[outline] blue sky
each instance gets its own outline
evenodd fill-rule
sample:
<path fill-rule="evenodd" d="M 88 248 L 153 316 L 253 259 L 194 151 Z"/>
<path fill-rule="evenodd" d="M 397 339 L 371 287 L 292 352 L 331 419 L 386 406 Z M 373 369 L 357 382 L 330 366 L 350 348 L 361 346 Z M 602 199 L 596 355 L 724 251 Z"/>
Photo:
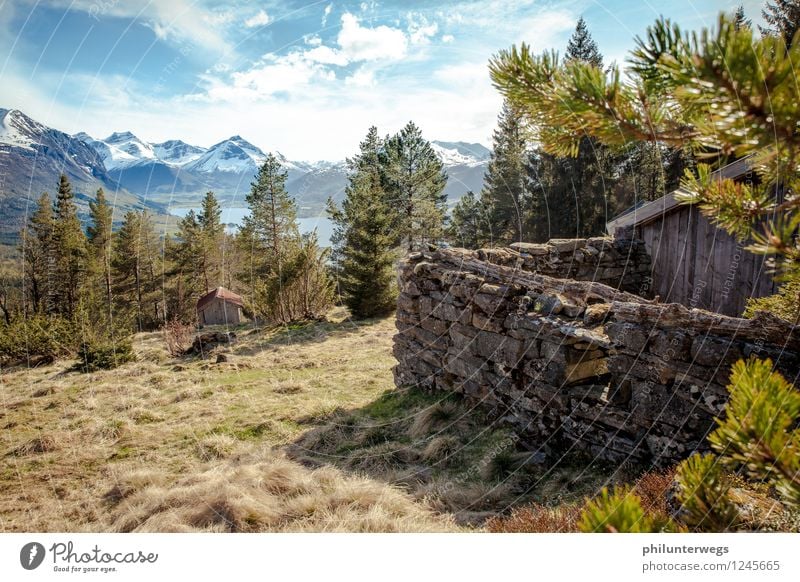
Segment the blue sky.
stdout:
<path fill-rule="evenodd" d="M 662 13 L 690 29 L 713 25 L 718 13 L 743 3 L 748 16 L 758 23 L 762 1 L 680 0 L 659 3 L 652 0 L 470 0 L 351 2 L 294 0 L 214 2 L 203 0 L 0 0 L 0 107 L 17 107 L 40 121 L 69 132 L 86 131 L 100 139 L 115 131 L 130 130 L 149 142 L 177 138 L 205 147 L 238 133 L 266 151 L 277 150 L 297 160 L 340 159 L 352 155 L 371 124 L 384 133 L 394 132 L 412 118 L 429 139 L 475 141 L 489 145 L 501 99 L 490 85 L 486 62 L 498 50 L 524 40 L 539 50 L 564 48 L 579 16 L 583 16 L 607 61 L 622 61 L 638 35 Z"/>

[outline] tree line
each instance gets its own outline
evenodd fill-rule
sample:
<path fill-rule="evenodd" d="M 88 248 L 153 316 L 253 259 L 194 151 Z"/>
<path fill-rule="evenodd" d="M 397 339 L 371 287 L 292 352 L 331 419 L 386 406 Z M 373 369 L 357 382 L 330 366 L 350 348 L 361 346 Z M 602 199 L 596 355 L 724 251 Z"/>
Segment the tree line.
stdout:
<path fill-rule="evenodd" d="M 196 324 L 196 302 L 206 293 L 221 285 L 244 295 L 246 315 L 270 326 L 323 317 L 337 299 L 346 303 L 355 317 L 367 317 L 392 311 L 395 297 L 393 263 L 402 251 L 443 239 L 446 211 L 445 174 L 441 163 L 417 126 L 411 122 L 396 135 L 380 138 L 372 127 L 357 156 L 348 161 L 349 183 L 341 209 L 330 200 L 328 209 L 336 226 L 331 249 L 321 247 L 316 232 L 303 234 L 299 230 L 296 201 L 286 191 L 287 172 L 272 153 L 260 166 L 246 198 L 249 211 L 237 233 L 226 232 L 221 207 L 213 191 L 205 194 L 198 212 L 191 210 L 178 221 L 175 236 L 157 233 L 152 215 L 145 210 L 129 210 L 115 226 L 112 206 L 101 188 L 90 203 L 85 229 L 80 220 L 71 183 L 62 174 L 55 199 L 43 192 L 19 237 L 20 273 L 4 273 L 0 301 L 3 316 L 0 361 L 47 360 L 76 352 L 99 365 L 113 365 L 132 357 L 130 338 L 134 332 L 160 329 L 168 323 Z"/>
<path fill-rule="evenodd" d="M 694 165 L 694 156 L 688 147 L 655 141 L 630 140 L 620 148 L 610 148 L 583 131 L 572 155 L 556 155 L 544 149 L 536 136 L 536 125 L 514 101 L 506 99 L 498 118 L 497 128 L 493 136 L 493 148 L 481 193 L 468 192 L 454 207 L 449 233 L 452 244 L 469 248 L 506 245 L 514 241 L 545 242 L 552 238 L 577 238 L 604 235 L 606 221 L 633 205 L 658 198 L 677 187 L 684 170 Z M 580 18 L 566 48 L 564 64 L 584 63 L 599 71 L 604 67 L 603 57 L 591 35 L 584 19 Z"/>

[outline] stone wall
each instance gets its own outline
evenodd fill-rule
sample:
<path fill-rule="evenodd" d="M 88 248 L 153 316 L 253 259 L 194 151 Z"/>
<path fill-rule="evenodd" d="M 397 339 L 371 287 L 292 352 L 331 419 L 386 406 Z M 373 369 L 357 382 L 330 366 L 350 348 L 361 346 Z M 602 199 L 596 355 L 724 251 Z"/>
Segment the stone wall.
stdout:
<path fill-rule="evenodd" d="M 580 281 L 542 274 L 572 272 L 572 263 L 585 266 L 586 262 L 565 260 L 561 250 L 539 253 L 540 246 L 516 245 L 515 249 L 473 251 L 446 249 L 409 255 L 400 265 L 400 284 L 394 352 L 398 362 L 394 370 L 396 385 L 458 392 L 491 409 L 496 417 L 513 425 L 531 447 L 547 454 L 577 451 L 618 462 L 627 460 L 668 464 L 706 447 L 705 438 L 714 427 L 714 416 L 723 412 L 730 363 L 752 354 L 771 358 L 790 381 L 798 381 L 800 330 L 769 316 L 747 321 L 672 304 L 661 304 L 595 281 Z M 624 261 L 617 285 L 630 289 L 643 283 L 644 268 L 630 269 L 630 259 Z M 592 239 L 575 243 L 574 252 L 595 257 L 586 248 L 624 247 L 608 240 Z M 610 280 L 618 277 L 613 264 L 602 264 Z M 551 261 L 555 251 L 560 262 Z"/>
<path fill-rule="evenodd" d="M 643 241 L 620 238 L 595 237 L 586 239 L 553 239 L 544 244 L 526 243 L 512 243 L 509 249 L 483 249 L 476 252 L 478 258 L 497 264 L 514 267 L 554 277 L 597 282 L 646 297 L 650 295 L 651 285 L 651 262 Z"/>

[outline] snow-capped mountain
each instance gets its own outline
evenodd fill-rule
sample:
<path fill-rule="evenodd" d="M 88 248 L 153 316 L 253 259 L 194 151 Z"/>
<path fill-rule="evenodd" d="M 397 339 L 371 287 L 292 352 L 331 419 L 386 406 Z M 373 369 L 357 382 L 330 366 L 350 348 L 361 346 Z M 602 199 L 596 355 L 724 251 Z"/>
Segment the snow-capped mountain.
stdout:
<path fill-rule="evenodd" d="M 198 204 L 205 192 L 214 191 L 223 202 L 233 206 L 244 205 L 244 198 L 257 171 L 268 155 L 261 149 L 237 134 L 207 148 L 193 145 L 177 139 L 156 143 L 144 141 L 129 131 L 116 132 L 101 140 L 82 132 L 71 136 L 44 126 L 21 113 L 0 109 L 0 150 L 12 148 L 17 159 L 25 152 L 32 156 L 52 151 L 62 167 L 70 166 L 70 179 L 85 184 L 92 183 L 94 190 L 101 185 L 106 188 L 123 188 L 151 204 L 170 206 L 190 206 Z M 292 161 L 278 152 L 273 152 L 288 173 L 287 190 L 295 197 L 302 212 L 308 215 L 322 212 L 329 197 L 341 201 L 347 181 L 347 170 L 345 161 Z M 478 143 L 434 141 L 432 147 L 444 164 L 448 177 L 445 192 L 451 205 L 468 191 L 480 192 L 490 151 Z M 51 167 L 45 172 L 40 161 L 34 170 L 38 177 L 33 183 L 33 191 L 37 193 L 45 188 L 52 190 L 53 176 L 59 173 Z M 19 177 L 17 191 L 25 184 L 25 176 L 7 163 L 13 178 Z M 93 193 L 88 187 L 84 192 Z"/>
<path fill-rule="evenodd" d="M 117 132 L 113 133 L 102 141 L 115 149 L 124 153 L 140 162 L 143 161 L 156 159 L 156 155 L 151 145 L 144 142 L 130 132 Z"/>
<path fill-rule="evenodd" d="M 186 143 L 181 140 L 169 140 L 162 143 L 156 144 L 151 144 L 156 157 L 160 160 L 168 164 L 178 166 L 183 166 L 196 160 L 204 154 L 207 150 L 201 147 L 191 145 Z"/>
<path fill-rule="evenodd" d="M 260 149 L 241 137 L 236 135 L 212 146 L 198 158 L 186 166 L 186 170 L 205 173 L 222 172 L 239 173 L 252 171 L 260 166 L 267 157 Z"/>
<path fill-rule="evenodd" d="M 445 166 L 466 165 L 475 166 L 483 164 L 489 159 L 491 151 L 480 144 L 475 143 L 434 141 L 431 145 L 436 154 L 439 156 Z"/>
<path fill-rule="evenodd" d="M 53 194 L 57 188 L 60 173 L 66 174 L 72 184 L 79 210 L 85 212 L 97 189 L 101 187 L 112 194 L 117 207 L 123 210 L 147 205 L 139 198 L 122 188 L 107 170 L 101 153 L 87 142 L 88 136 L 81 139 L 49 127 L 32 119 L 18 110 L 0 109 L 0 215 L 3 219 L 0 223 L 0 237 L 4 238 L 16 236 L 34 202 L 44 190 Z M 161 211 L 157 206 L 149 205 L 155 213 Z"/>

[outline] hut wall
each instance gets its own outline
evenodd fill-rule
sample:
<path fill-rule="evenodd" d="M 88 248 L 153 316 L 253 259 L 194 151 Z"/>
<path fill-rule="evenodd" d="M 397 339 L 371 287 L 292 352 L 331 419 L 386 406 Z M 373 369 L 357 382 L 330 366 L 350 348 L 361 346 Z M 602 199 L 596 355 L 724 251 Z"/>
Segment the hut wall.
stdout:
<path fill-rule="evenodd" d="M 635 227 L 635 237 L 644 241 L 647 251 L 651 257 L 653 293 L 659 296 L 662 302 L 672 302 L 733 316 L 741 316 L 748 298 L 770 295 L 778 290 L 765 262 L 766 257 L 747 252 L 744 245 L 713 224 L 694 207 L 682 206 L 650 222 Z"/>
<path fill-rule="evenodd" d="M 241 308 L 235 304 L 218 299 L 216 299 L 205 307 L 200 314 L 200 322 L 207 325 L 228 324 L 236 324 L 240 323 L 241 317 Z"/>

